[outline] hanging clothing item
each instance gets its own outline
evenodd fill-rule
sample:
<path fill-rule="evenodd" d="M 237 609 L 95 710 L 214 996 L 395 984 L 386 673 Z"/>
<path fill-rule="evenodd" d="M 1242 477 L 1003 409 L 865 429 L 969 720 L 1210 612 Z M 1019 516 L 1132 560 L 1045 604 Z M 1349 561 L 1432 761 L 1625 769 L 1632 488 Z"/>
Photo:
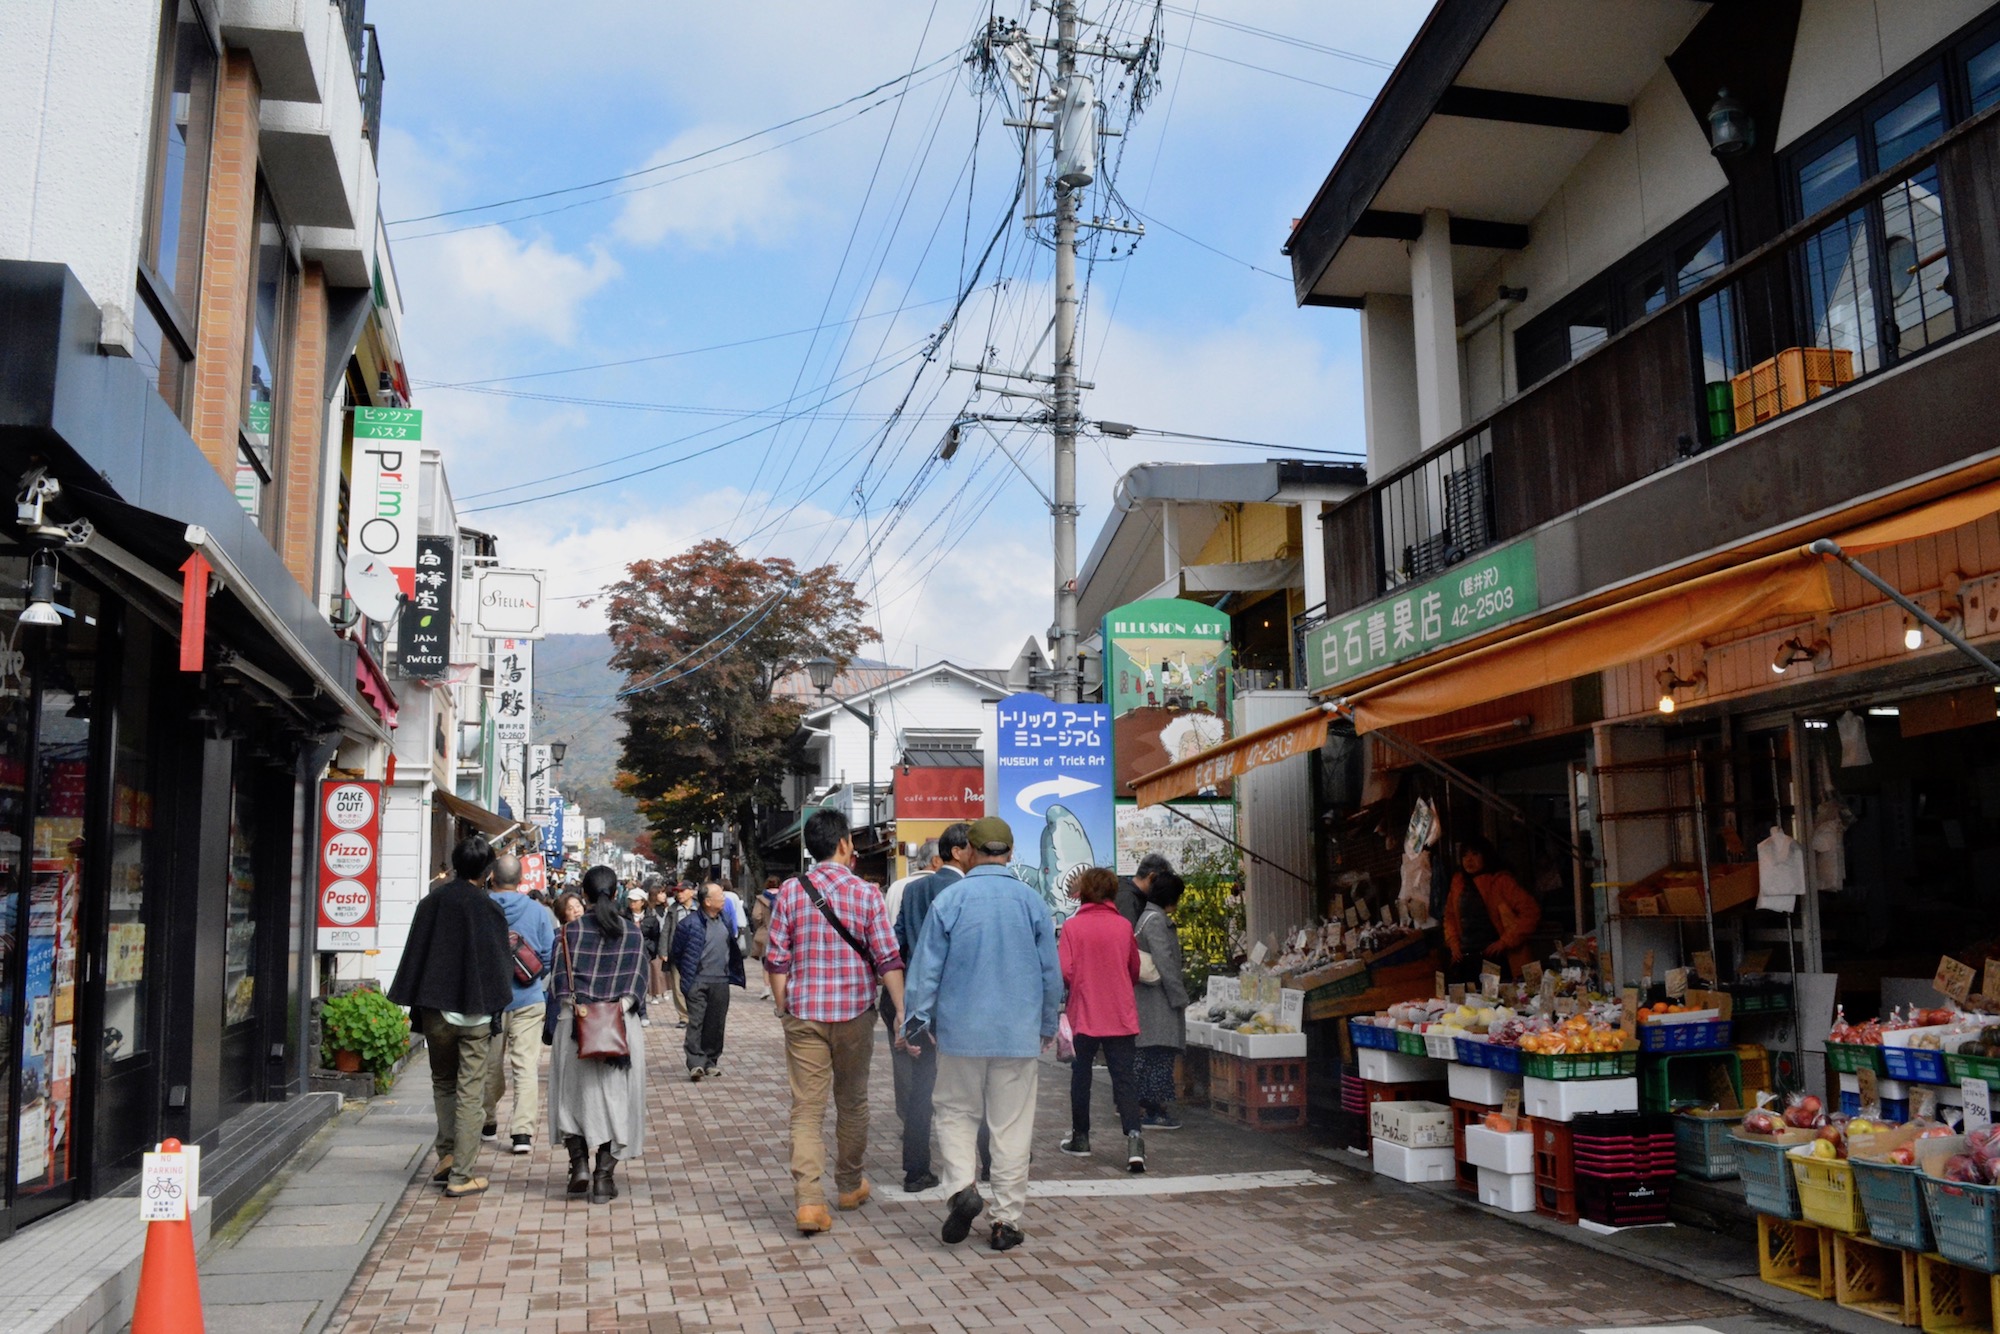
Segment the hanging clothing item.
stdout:
<path fill-rule="evenodd" d="M 1429 849 L 1437 842 L 1440 833 L 1435 809 L 1427 799 L 1419 798 L 1415 804 L 1406 834 L 1401 870 L 1398 900 L 1413 922 L 1426 923 L 1431 919 L 1432 889 L 1432 855 Z"/>
<path fill-rule="evenodd" d="M 1819 803 L 1814 812 L 1814 827 L 1811 841 L 1813 880 L 1825 892 L 1839 892 L 1844 888 L 1846 877 L 1845 835 L 1847 828 L 1858 821 L 1858 816 L 1836 795 L 1830 795 Z"/>
<path fill-rule="evenodd" d="M 1805 854 L 1800 844 L 1775 825 L 1769 837 L 1757 846 L 1760 880 L 1757 908 L 1788 913 L 1794 911 L 1798 900 L 1807 889 Z"/>
<path fill-rule="evenodd" d="M 1867 743 L 1865 720 L 1851 710 L 1841 715 L 1836 724 L 1840 740 L 1841 752 L 1841 767 L 1846 768 L 1872 765 L 1872 757 Z"/>

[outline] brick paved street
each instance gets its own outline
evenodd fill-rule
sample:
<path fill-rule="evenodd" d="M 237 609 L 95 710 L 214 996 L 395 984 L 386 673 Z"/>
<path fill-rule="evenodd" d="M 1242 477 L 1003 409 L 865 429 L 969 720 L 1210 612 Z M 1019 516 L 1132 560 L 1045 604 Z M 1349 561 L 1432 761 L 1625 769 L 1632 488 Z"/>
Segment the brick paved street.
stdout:
<path fill-rule="evenodd" d="M 670 1020 L 649 1030 L 650 1116 L 643 1159 L 621 1169 L 622 1198 L 597 1208 L 563 1193 L 563 1166 L 544 1143 L 532 1157 L 483 1156 L 495 1188 L 480 1198 L 447 1202 L 421 1176 L 410 1186 L 329 1327 L 353 1334 L 393 1330 L 922 1331 L 1015 1330 L 1232 1331 L 1343 1330 L 1364 1334 L 1652 1325 L 1727 1318 L 1746 1309 L 1725 1297 L 1397 1186 L 1378 1186 L 1282 1137 L 1250 1134 L 1190 1113 L 1186 1132 L 1149 1136 L 1150 1174 L 1134 1179 L 1108 1154 L 1087 1162 L 1054 1151 L 1066 1123 L 1066 1069 L 1045 1069 L 1034 1175 L 1058 1194 L 1031 1201 L 1025 1247 L 995 1256 L 980 1230 L 961 1248 L 938 1242 L 939 1205 L 901 1197 L 886 1043 L 878 1044 L 870 1167 L 877 1198 L 817 1239 L 793 1231 L 785 1146 L 786 1098 L 779 1030 L 767 1007 L 738 994 L 722 1081 L 691 1086 L 680 1072 L 679 1033 Z M 1094 1116 L 1098 1129 L 1116 1125 L 1101 1076 Z M 422 1072 L 398 1085 L 396 1097 L 429 1101 Z M 1171 1178 L 1235 1173 L 1290 1174 L 1177 1184 Z M 1090 1183 L 1150 1193 L 1092 1196 Z"/>

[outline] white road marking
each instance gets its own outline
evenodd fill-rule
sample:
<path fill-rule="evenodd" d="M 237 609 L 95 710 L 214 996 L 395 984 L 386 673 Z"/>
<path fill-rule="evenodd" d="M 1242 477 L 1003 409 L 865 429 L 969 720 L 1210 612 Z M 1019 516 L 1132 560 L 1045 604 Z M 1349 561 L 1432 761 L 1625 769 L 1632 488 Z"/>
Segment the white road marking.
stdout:
<path fill-rule="evenodd" d="M 1078 1180 L 1029 1181 L 1030 1199 L 1129 1197 L 1210 1193 L 1307 1186 L 1332 1186 L 1338 1180 L 1305 1169 L 1225 1174 L 1166 1176 L 1135 1174 L 1124 1177 Z M 942 1186 L 915 1195 L 883 1190 L 876 1198 L 893 1203 L 942 1203 L 948 1194 Z"/>
<path fill-rule="evenodd" d="M 1721 1334 L 1710 1327 L 1695 1325 L 1679 1325 L 1675 1326 L 1638 1327 L 1595 1329 L 1582 1329 L 1579 1334 Z"/>

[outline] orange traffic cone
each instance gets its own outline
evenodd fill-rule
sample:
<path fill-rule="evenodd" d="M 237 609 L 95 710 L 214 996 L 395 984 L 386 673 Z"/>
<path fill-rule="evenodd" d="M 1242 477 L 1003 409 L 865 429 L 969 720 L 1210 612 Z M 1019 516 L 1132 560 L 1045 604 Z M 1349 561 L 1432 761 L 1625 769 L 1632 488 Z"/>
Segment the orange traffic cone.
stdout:
<path fill-rule="evenodd" d="M 199 1291 L 192 1218 L 195 1201 L 189 1198 L 184 1216 L 178 1220 L 149 1222 L 138 1290 L 130 1334 L 201 1334 L 204 1328 Z M 160 1152 L 179 1154 L 183 1148 L 177 1139 L 167 1139 L 160 1145 Z"/>

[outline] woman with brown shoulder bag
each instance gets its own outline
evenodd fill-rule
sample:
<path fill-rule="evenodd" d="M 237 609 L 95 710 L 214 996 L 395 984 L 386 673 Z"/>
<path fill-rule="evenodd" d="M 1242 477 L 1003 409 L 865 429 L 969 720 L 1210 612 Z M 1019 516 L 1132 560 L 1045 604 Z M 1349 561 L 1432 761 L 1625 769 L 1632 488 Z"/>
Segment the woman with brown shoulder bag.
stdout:
<path fill-rule="evenodd" d="M 569 1148 L 570 1194 L 589 1193 L 593 1204 L 616 1199 L 615 1164 L 640 1152 L 644 1118 L 644 1043 L 638 1013 L 646 982 L 646 951 L 640 927 L 625 909 L 616 874 L 607 866 L 595 866 L 583 874 L 582 889 L 589 906 L 582 916 L 564 926 L 559 937 L 552 1000 L 559 1007 L 550 1066 L 550 1098 L 553 1136 Z"/>

